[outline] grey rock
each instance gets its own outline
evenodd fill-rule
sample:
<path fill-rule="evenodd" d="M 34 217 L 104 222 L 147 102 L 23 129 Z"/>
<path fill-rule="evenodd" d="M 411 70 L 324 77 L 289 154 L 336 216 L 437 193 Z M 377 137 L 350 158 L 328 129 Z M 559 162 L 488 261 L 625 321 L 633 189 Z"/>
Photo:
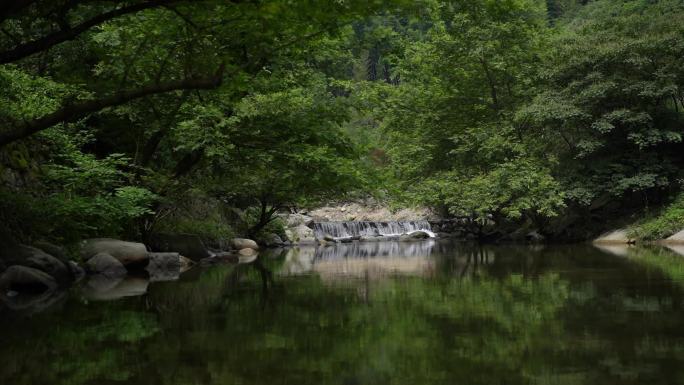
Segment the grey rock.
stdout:
<path fill-rule="evenodd" d="M 40 293 L 57 289 L 58 285 L 55 279 L 48 274 L 40 270 L 30 267 L 17 265 L 13 265 L 5 270 L 0 277 L 0 291 L 4 293 L 10 290 L 18 292 Z"/>
<path fill-rule="evenodd" d="M 127 275 L 127 271 L 125 267 L 118 259 L 107 253 L 101 252 L 89 259 L 86 263 L 86 267 L 88 272 L 101 275 L 108 278 L 113 278 L 122 277 Z"/>
<path fill-rule="evenodd" d="M 63 247 L 56 245 L 46 241 L 39 241 L 32 244 L 36 248 L 40 249 L 64 262 L 68 260 L 67 252 Z"/>
<path fill-rule="evenodd" d="M 20 264 L 40 270 L 50 275 L 61 285 L 65 285 L 73 281 L 73 276 L 67 265 L 53 256 L 48 254 L 41 250 L 33 247 L 25 246 L 20 246 L 23 260 Z"/>
<path fill-rule="evenodd" d="M 285 219 L 286 225 L 287 227 L 292 228 L 303 225 L 307 226 L 313 222 L 312 217 L 302 214 L 297 213 L 288 215 Z"/>
<path fill-rule="evenodd" d="M 232 248 L 237 250 L 248 249 L 258 250 L 258 245 L 254 240 L 242 238 L 235 238 L 231 240 L 231 246 Z"/>
<path fill-rule="evenodd" d="M 313 230 L 307 226 L 302 224 L 293 228 L 286 230 L 287 235 L 289 240 L 294 244 L 310 243 L 312 244 L 316 242 Z"/>
<path fill-rule="evenodd" d="M 526 241 L 534 243 L 539 243 L 544 241 L 545 237 L 537 231 L 535 230 L 527 233 L 525 239 L 526 237 Z"/>
<path fill-rule="evenodd" d="M 198 261 L 204 258 L 210 257 L 211 255 L 201 239 L 198 236 L 190 234 L 170 234 L 160 233 L 152 236 L 151 243 L 152 250 L 159 252 L 176 252 L 195 261 Z"/>
<path fill-rule="evenodd" d="M 96 239 L 89 239 L 82 242 L 81 247 L 81 256 L 84 260 L 88 260 L 100 253 L 104 253 L 108 254 L 116 259 L 124 265 L 139 264 L 147 263 L 148 253 L 144 244 L 140 243 L 130 242 L 107 238 L 98 238 Z"/>
<path fill-rule="evenodd" d="M 430 234 L 426 232 L 419 230 L 413 232 L 409 234 L 402 235 L 399 239 L 402 241 L 410 241 L 426 239 L 430 238 Z"/>
<path fill-rule="evenodd" d="M 597 238 L 593 240 L 593 243 L 602 244 L 629 244 L 634 243 L 634 240 L 629 237 L 627 229 L 616 229 L 603 234 Z"/>
<path fill-rule="evenodd" d="M 264 238 L 264 244 L 268 247 L 278 247 L 283 245 L 283 240 L 277 234 L 273 233 L 268 233 Z"/>
<path fill-rule="evenodd" d="M 682 230 L 665 239 L 664 242 L 670 244 L 684 244 L 684 230 Z"/>
<path fill-rule="evenodd" d="M 181 260 L 182 256 L 178 253 L 172 253 L 169 252 L 165 253 L 150 253 L 150 260 L 146 268 L 149 274 L 151 282 L 164 281 L 170 281 L 177 280 L 180 276 L 182 264 L 186 262 Z"/>

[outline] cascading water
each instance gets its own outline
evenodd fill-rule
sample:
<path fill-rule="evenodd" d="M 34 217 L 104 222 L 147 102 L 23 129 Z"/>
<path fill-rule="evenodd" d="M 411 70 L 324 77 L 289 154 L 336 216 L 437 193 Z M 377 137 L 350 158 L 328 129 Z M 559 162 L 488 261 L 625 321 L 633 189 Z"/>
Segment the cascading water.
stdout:
<path fill-rule="evenodd" d="M 412 232 L 421 231 L 426 233 L 431 237 L 436 236 L 431 230 L 431 224 L 427 221 L 414 221 L 382 222 L 350 221 L 348 222 L 318 222 L 314 223 L 314 232 L 316 239 L 320 240 L 328 236 L 337 239 L 346 239 L 360 237 L 371 237 L 375 236 L 394 237 L 414 233 Z"/>

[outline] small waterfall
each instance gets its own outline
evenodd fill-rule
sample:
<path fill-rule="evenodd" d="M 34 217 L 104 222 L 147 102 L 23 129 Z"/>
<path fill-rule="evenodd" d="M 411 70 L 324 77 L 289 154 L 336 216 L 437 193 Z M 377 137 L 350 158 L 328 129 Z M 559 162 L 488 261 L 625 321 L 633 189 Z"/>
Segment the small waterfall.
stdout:
<path fill-rule="evenodd" d="M 418 231 L 426 232 L 431 237 L 435 236 L 428 221 L 371 222 L 363 221 L 350 221 L 348 222 L 318 222 L 314 224 L 314 231 L 316 239 L 323 239 L 326 235 L 338 239 L 343 239 L 378 236 L 393 237 L 409 234 Z"/>

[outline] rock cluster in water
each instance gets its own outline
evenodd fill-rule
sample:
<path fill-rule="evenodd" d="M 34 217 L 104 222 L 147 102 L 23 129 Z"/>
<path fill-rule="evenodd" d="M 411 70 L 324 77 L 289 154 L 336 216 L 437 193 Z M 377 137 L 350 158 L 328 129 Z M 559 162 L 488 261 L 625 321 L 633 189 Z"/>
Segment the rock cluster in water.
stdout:
<path fill-rule="evenodd" d="M 44 309 L 65 297 L 65 289 L 83 280 L 83 294 L 87 299 L 106 300 L 144 293 L 151 282 L 176 280 L 197 261 L 218 260 L 239 263 L 253 262 L 256 258 L 259 247 L 255 241 L 248 239 L 235 239 L 231 241 L 233 251 L 215 252 L 206 249 L 198 237 L 187 235 L 166 235 L 157 239 L 157 243 L 150 247 L 140 243 L 107 238 L 88 239 L 77 245 L 81 264 L 69 259 L 66 252 L 60 247 L 46 243 L 40 244 L 41 248 L 22 245 L 14 245 L 0 257 L 0 299 L 9 309 L 32 312 Z"/>

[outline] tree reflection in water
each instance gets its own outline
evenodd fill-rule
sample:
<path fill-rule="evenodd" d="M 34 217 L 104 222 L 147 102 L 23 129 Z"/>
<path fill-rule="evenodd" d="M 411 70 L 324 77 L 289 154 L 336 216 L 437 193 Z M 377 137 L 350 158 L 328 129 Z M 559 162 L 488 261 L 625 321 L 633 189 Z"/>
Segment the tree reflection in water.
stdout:
<path fill-rule="evenodd" d="M 438 242 L 418 244 L 374 246 L 340 245 L 335 248 L 271 250 L 249 265 L 227 265 L 189 271 L 180 281 L 150 284 L 146 295 L 108 302 L 90 302 L 75 292 L 60 307 L 28 318 L 5 312 L 0 320 L 3 331 L 0 349 L 0 382 L 10 384 L 83 384 L 124 382 L 131 384 L 441 384 L 463 383 L 474 384 L 680 384 L 684 374 L 684 333 L 680 326 L 682 318 L 681 260 L 656 258 L 663 250 L 644 250 L 624 256 L 612 255 L 587 247 L 488 247 Z M 658 267 L 651 260 L 668 261 Z"/>

